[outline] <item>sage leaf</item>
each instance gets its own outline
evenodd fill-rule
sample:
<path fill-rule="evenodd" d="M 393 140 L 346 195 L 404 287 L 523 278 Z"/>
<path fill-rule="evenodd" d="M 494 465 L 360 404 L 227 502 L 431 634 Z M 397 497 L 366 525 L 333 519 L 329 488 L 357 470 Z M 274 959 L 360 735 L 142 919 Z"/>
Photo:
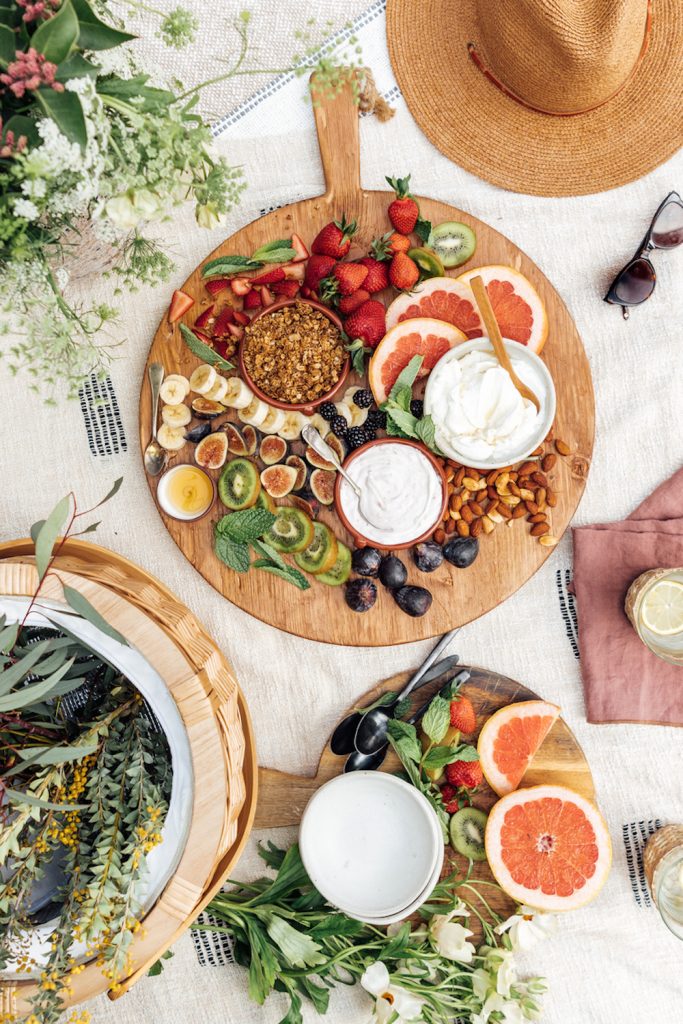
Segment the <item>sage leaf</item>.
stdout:
<path fill-rule="evenodd" d="M 226 360 L 217 352 L 211 347 L 199 339 L 186 325 L 181 323 L 179 326 L 184 341 L 188 348 L 196 355 L 205 362 L 210 364 L 225 372 L 231 371 L 235 368 L 233 364 Z"/>
<path fill-rule="evenodd" d="M 36 535 L 35 543 L 35 552 L 36 566 L 40 580 L 42 580 L 48 567 L 57 538 L 63 531 L 71 505 L 71 499 L 69 494 L 60 500 L 48 517 L 42 524 Z"/>
<path fill-rule="evenodd" d="M 218 257 L 208 262 L 202 269 L 202 277 L 215 276 L 228 276 L 241 272 L 258 269 L 264 265 L 261 261 L 240 255 L 225 255 L 227 256 Z"/>
<path fill-rule="evenodd" d="M 63 591 L 67 602 L 74 611 L 93 625 L 106 635 L 124 645 L 129 646 L 124 636 L 111 626 L 84 596 L 78 591 L 64 584 Z"/>
<path fill-rule="evenodd" d="M 432 700 L 422 720 L 422 728 L 432 742 L 438 744 L 445 736 L 450 724 L 450 703 L 437 695 Z"/>

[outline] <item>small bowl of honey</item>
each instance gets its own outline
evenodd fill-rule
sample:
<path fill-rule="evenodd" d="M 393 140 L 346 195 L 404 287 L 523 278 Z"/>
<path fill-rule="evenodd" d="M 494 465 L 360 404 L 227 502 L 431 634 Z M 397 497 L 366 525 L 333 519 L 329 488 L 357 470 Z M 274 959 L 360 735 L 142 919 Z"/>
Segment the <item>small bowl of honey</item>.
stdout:
<path fill-rule="evenodd" d="M 216 492 L 215 483 L 202 468 L 189 464 L 179 464 L 169 469 L 160 477 L 157 490 L 157 499 L 163 511 L 172 518 L 182 521 L 195 521 L 206 515 L 214 503 Z"/>

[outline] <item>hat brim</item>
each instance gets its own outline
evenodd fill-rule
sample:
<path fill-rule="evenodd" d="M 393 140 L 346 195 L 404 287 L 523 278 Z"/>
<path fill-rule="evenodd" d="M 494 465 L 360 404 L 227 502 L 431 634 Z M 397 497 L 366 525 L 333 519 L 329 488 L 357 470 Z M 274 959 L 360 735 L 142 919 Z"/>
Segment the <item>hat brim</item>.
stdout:
<path fill-rule="evenodd" d="M 593 193 L 617 187 L 645 175 L 674 154 L 683 144 L 683 13 L 679 0 L 657 0 L 653 7 L 649 46 L 633 76 L 615 97 L 589 113 L 566 117 L 537 113 L 510 98 L 485 77 L 469 57 L 466 44 L 477 41 L 475 0 L 439 0 L 417 3 L 412 0 L 387 0 L 387 40 L 394 73 L 413 117 L 429 140 L 449 159 L 479 177 L 508 190 L 535 195 L 564 196 Z"/>

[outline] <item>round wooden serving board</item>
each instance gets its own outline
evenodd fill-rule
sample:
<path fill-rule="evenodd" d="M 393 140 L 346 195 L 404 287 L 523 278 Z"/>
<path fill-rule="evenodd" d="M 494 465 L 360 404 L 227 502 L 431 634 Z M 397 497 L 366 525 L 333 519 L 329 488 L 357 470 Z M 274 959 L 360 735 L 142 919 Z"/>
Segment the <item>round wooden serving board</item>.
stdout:
<path fill-rule="evenodd" d="M 346 757 L 333 754 L 328 741 L 322 753 L 316 774 L 310 777 L 296 776 L 268 768 L 259 767 L 258 799 L 254 827 L 265 828 L 298 825 L 307 802 L 320 786 L 342 772 Z M 556 722 L 537 753 L 519 788 L 543 784 L 566 785 L 594 803 L 595 793 L 591 771 L 582 749 L 567 724 L 560 718 Z M 497 710 L 512 703 L 540 699 L 537 694 L 515 680 L 480 668 L 470 668 L 471 677 L 462 690 L 473 703 L 477 717 L 477 731 L 473 743 L 485 721 Z M 401 690 L 411 673 L 405 672 L 377 685 L 341 716 L 340 721 L 357 707 L 369 706 L 382 692 Z M 486 890 L 486 898 L 499 913 L 508 914 L 513 902 L 500 890 Z M 499 798 L 485 783 L 477 790 L 473 804 L 488 811 Z M 465 873 L 468 861 L 447 847 L 443 876 L 457 869 Z M 412 703 L 417 707 L 438 691 L 448 675 L 418 690 Z M 394 773 L 400 769 L 400 761 L 390 750 L 380 770 Z M 473 877 L 493 881 L 487 862 L 474 864 Z"/>
<path fill-rule="evenodd" d="M 213 524 L 222 514 L 218 505 L 204 519 L 190 524 L 171 519 L 159 509 L 163 522 L 181 551 L 211 585 L 236 605 L 273 626 L 309 639 L 353 646 L 391 645 L 436 636 L 478 617 L 506 599 L 531 577 L 553 550 L 532 541 L 523 522 L 509 529 L 502 525 L 482 540 L 480 556 L 466 572 L 444 564 L 428 577 L 414 569 L 408 552 L 410 582 L 428 586 L 434 598 L 430 611 L 420 619 L 406 616 L 386 592 L 381 593 L 373 610 L 361 616 L 347 608 L 341 589 L 314 583 L 306 593 L 294 589 L 291 584 L 256 569 L 241 575 L 227 568 L 213 553 Z M 558 294 L 534 263 L 506 237 L 465 212 L 441 202 L 420 197 L 421 216 L 435 223 L 452 220 L 468 223 L 477 233 L 477 251 L 469 264 L 453 271 L 454 276 L 469 268 L 491 264 L 506 264 L 526 274 L 540 294 L 548 312 L 550 331 L 543 354 L 558 391 L 555 436 L 565 440 L 575 454 L 559 461 L 551 479 L 559 501 L 552 511 L 552 533 L 559 538 L 566 529 L 582 495 L 591 458 L 594 434 L 594 399 L 589 365 L 573 320 Z M 387 207 L 394 194 L 361 189 L 358 113 L 349 87 L 332 98 L 321 98 L 313 107 L 327 189 L 324 195 L 278 209 L 241 229 L 220 245 L 208 258 L 237 253 L 249 254 L 268 241 L 298 233 L 308 245 L 325 223 L 344 214 L 360 224 L 351 255 L 366 253 L 372 239 L 388 230 Z M 156 333 L 142 380 L 139 424 L 142 451 L 151 437 L 151 402 L 146 368 L 152 362 L 161 362 L 167 372 L 189 376 L 200 362 L 184 345 L 178 327 L 163 320 Z M 200 265 L 181 287 L 197 301 L 184 319 L 189 327 L 211 300 L 202 282 Z M 333 510 L 327 509 L 320 515 L 347 544 L 351 543 Z M 194 447 L 188 443 L 175 458 L 175 462 L 192 461 Z M 147 478 L 156 503 L 157 478 Z M 413 166 L 413 182 L 419 183 L 419 166 Z"/>

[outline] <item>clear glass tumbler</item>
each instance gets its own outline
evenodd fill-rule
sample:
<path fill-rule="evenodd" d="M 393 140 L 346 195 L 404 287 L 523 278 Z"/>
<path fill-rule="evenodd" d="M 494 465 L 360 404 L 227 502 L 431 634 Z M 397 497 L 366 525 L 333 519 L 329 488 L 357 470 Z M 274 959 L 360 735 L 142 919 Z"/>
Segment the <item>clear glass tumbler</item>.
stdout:
<path fill-rule="evenodd" d="M 646 876 L 655 902 L 666 925 L 675 936 L 683 941 L 683 825 L 668 825 L 659 830 L 651 837 L 646 846 L 643 861 Z"/>

